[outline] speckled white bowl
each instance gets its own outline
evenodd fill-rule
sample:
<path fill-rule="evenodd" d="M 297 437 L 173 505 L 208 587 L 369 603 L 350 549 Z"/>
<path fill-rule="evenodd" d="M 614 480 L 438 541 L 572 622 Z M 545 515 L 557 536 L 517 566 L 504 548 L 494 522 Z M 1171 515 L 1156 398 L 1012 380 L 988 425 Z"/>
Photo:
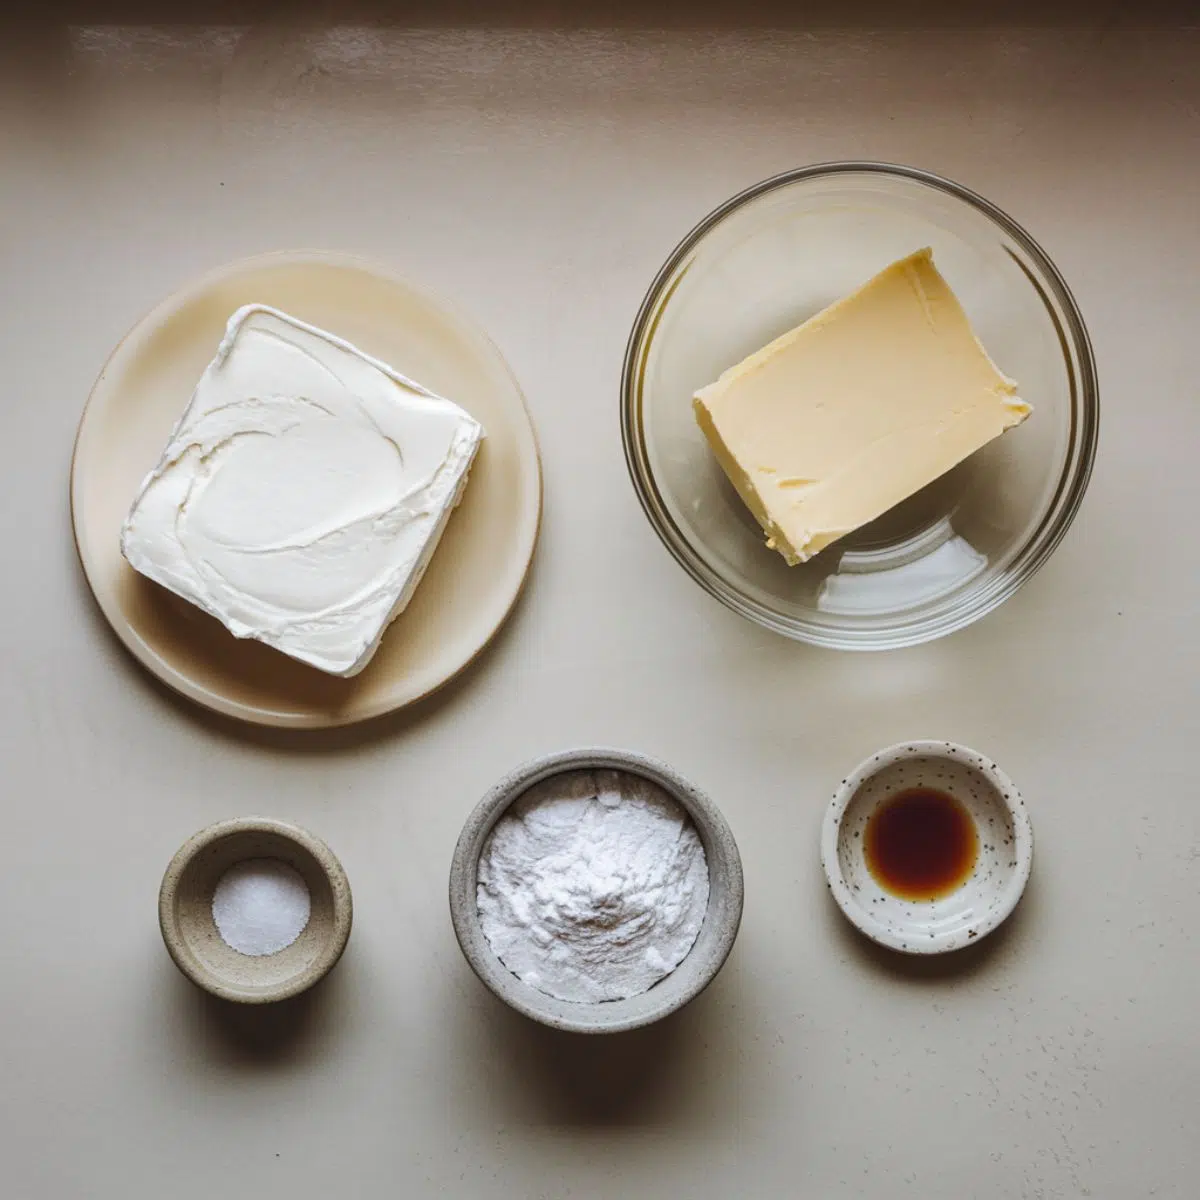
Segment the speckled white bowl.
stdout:
<path fill-rule="evenodd" d="M 1013 783 L 987 755 L 944 741 L 914 741 L 894 745 L 875 754 L 843 780 L 824 816 L 821 844 L 822 862 L 833 896 L 847 918 L 864 935 L 883 946 L 908 954 L 938 954 L 971 945 L 999 926 L 1013 911 L 1026 885 L 1032 865 L 1033 838 L 1031 822 L 1023 800 Z M 957 890 L 934 901 L 912 901 L 890 894 L 877 883 L 866 863 L 863 846 L 865 826 L 879 805 L 900 791 L 925 786 L 950 794 L 963 804 L 977 828 L 978 854 L 972 873 Z"/>

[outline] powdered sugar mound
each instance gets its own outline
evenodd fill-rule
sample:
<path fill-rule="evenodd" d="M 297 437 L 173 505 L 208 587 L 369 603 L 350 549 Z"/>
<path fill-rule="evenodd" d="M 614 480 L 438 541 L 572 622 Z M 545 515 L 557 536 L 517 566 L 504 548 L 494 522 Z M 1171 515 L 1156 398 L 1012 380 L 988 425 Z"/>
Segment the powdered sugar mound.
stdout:
<path fill-rule="evenodd" d="M 705 852 L 690 817 L 663 789 L 640 777 L 617 771 L 574 771 L 555 776 L 529 789 L 497 823 L 482 852 L 478 870 L 477 904 L 484 936 L 505 966 L 528 984 L 564 1001 L 594 1002 L 627 998 L 643 993 L 678 966 L 694 944 L 708 907 L 709 881 Z"/>

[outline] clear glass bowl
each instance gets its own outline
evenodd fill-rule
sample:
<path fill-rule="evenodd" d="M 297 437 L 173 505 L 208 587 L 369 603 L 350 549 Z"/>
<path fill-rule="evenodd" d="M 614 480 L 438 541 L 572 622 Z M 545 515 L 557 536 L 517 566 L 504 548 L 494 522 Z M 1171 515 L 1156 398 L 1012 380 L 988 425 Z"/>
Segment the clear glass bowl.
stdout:
<path fill-rule="evenodd" d="M 994 205 L 961 186 L 917 169 L 865 162 L 820 165 L 796 170 L 754 185 L 710 214 L 676 248 L 649 288 L 629 339 L 622 384 L 622 429 L 627 462 L 642 506 L 669 550 L 694 579 L 730 608 L 769 628 L 802 641 L 844 649 L 885 649 L 917 644 L 962 628 L 1001 604 L 1050 556 L 1076 513 L 1090 476 L 1098 431 L 1098 397 L 1094 359 L 1082 317 L 1057 268 L 1027 233 Z M 764 535 L 721 471 L 692 415 L 691 395 L 734 363 L 859 286 L 889 263 L 928 245 L 989 353 L 1035 410 L 1030 418 L 888 513 L 799 566 L 791 567 L 764 543 Z"/>

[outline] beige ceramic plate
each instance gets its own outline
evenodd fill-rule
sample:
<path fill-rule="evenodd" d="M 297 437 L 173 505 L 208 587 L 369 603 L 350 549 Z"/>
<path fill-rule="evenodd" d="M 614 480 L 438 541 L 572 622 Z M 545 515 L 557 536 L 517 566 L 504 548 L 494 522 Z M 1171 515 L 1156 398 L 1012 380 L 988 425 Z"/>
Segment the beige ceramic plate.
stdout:
<path fill-rule="evenodd" d="M 322 253 L 280 253 L 243 260 L 216 271 L 158 305 L 119 345 L 98 378 L 81 421 L 72 465 L 71 500 L 76 543 L 85 574 L 101 609 L 121 640 L 144 665 L 175 690 L 218 712 L 269 726 L 320 727 L 351 723 L 394 710 L 433 691 L 469 664 L 498 630 L 516 600 L 530 564 L 540 520 L 541 480 L 536 438 L 520 389 L 495 346 L 470 323 L 401 279 L 360 261 Z M 238 641 L 209 616 L 135 573 L 120 555 L 119 536 L 123 520 L 143 477 L 152 468 L 219 341 L 229 314 L 250 301 L 275 306 L 337 334 L 458 403 L 483 423 L 487 434 L 463 498 L 408 609 L 393 623 L 369 667 L 352 680 L 327 676 L 254 641 Z"/>

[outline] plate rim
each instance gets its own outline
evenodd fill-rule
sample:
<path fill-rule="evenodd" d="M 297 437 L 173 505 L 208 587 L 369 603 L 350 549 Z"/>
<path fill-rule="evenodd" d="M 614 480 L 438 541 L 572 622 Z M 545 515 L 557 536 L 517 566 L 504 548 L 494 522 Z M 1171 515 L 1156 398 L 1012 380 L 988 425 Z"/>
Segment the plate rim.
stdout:
<path fill-rule="evenodd" d="M 526 585 L 540 538 L 544 509 L 544 474 L 537 430 L 525 393 L 509 362 L 485 329 L 453 302 L 406 275 L 364 255 L 331 250 L 300 248 L 272 250 L 238 257 L 195 275 L 143 311 L 108 353 L 89 390 L 76 427 L 68 472 L 68 505 L 72 539 L 80 569 L 93 602 L 113 634 L 129 654 L 160 683 L 177 696 L 221 716 L 263 728 L 306 730 L 339 728 L 379 719 L 426 699 L 463 674 L 477 661 L 508 621 Z M 523 567 L 495 624 L 464 659 L 439 678 L 410 695 L 331 713 L 293 712 L 255 708 L 230 699 L 181 672 L 150 647 L 126 618 L 101 596 L 92 574 L 99 564 L 84 546 L 77 509 L 82 500 L 80 478 L 86 478 L 86 435 L 98 391 L 110 369 L 133 340 L 161 318 L 176 312 L 217 283 L 248 270 L 286 264 L 324 266 L 361 271 L 406 289 L 473 334 L 494 357 L 508 379 L 523 414 L 533 453 L 521 456 L 522 462 L 531 464 L 534 476 L 534 511 L 526 546 L 522 546 Z"/>

